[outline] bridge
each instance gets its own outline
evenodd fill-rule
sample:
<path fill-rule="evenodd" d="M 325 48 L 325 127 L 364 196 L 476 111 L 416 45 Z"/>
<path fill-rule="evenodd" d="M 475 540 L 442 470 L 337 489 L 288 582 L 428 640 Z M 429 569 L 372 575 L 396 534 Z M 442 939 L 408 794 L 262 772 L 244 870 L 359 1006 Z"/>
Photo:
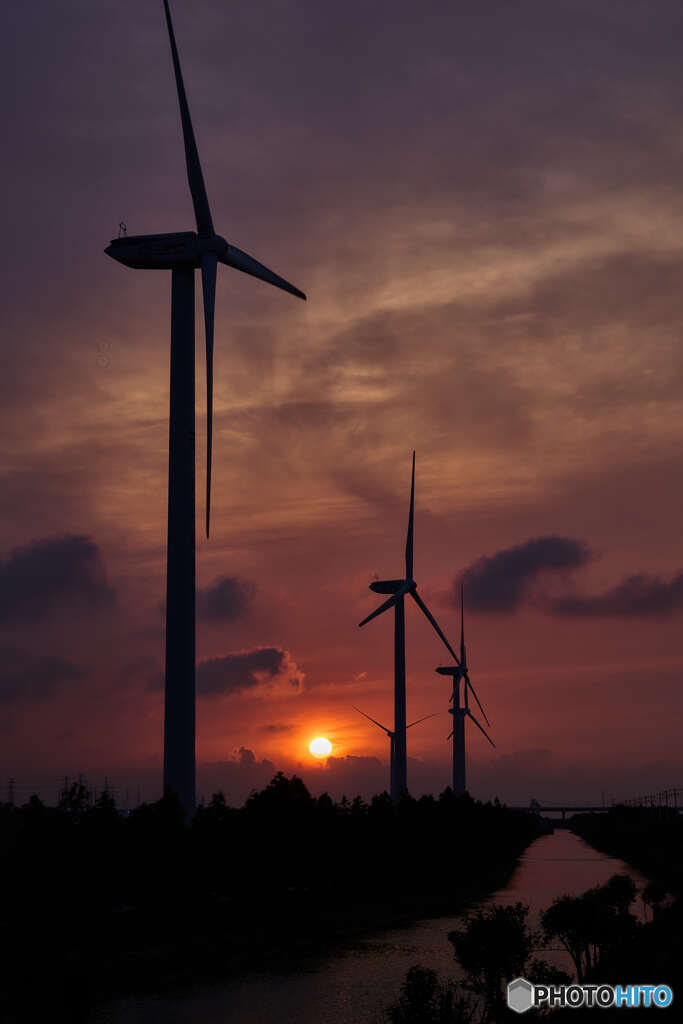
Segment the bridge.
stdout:
<path fill-rule="evenodd" d="M 604 813 L 618 805 L 634 808 L 639 807 L 679 813 L 683 810 L 683 787 L 675 787 L 644 796 L 617 801 L 613 800 L 609 805 L 576 805 L 564 804 L 552 805 L 548 804 L 544 805 L 536 800 L 531 800 L 529 805 L 525 807 L 511 807 L 510 809 L 533 813 L 543 816 L 549 814 L 561 814 L 561 820 L 565 822 L 567 814 L 584 813 Z"/>
<path fill-rule="evenodd" d="M 571 814 L 578 813 L 604 813 L 610 810 L 613 805 L 542 805 L 537 803 L 523 807 L 510 807 L 511 810 L 522 811 L 529 813 L 533 813 L 542 816 L 549 814 L 561 814 L 562 820 L 565 820 L 567 813 Z"/>

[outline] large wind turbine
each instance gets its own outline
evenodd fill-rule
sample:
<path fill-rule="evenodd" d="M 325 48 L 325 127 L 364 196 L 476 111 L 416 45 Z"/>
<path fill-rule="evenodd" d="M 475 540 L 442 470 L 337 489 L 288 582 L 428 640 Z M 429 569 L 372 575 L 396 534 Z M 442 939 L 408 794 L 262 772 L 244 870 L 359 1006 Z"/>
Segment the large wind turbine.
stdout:
<path fill-rule="evenodd" d="M 206 531 L 209 536 L 212 448 L 214 310 L 217 262 L 238 269 L 305 300 L 305 294 L 215 233 L 184 87 L 169 7 L 166 0 L 164 5 L 182 125 L 188 182 L 198 231 L 123 237 L 113 240 L 104 252 L 133 269 L 159 269 L 172 270 L 167 580 L 164 755 L 164 790 L 179 795 L 188 817 L 193 813 L 195 802 L 195 466 L 194 271 L 201 268 L 206 348 L 207 428 Z"/>
<path fill-rule="evenodd" d="M 455 666 L 440 667 L 435 670 L 440 674 L 453 676 L 453 688 L 449 703 L 452 702 L 453 706 L 448 712 L 453 715 L 453 729 L 447 739 L 453 738 L 453 790 L 456 795 L 463 795 L 466 791 L 465 718 L 469 717 L 480 730 L 494 748 L 494 743 L 469 709 L 468 695 L 471 690 L 488 725 L 490 724 L 469 679 L 466 657 L 466 650 L 464 636 L 464 612 L 463 589 L 461 584 L 461 623 L 460 658 Z M 465 683 L 464 690 L 464 707 L 460 702 L 460 683 L 462 679 Z"/>
<path fill-rule="evenodd" d="M 379 727 L 390 738 L 390 791 L 393 797 L 395 786 L 394 782 L 395 764 L 395 732 L 382 724 L 355 706 L 353 706 L 355 710 Z M 438 714 L 438 712 L 423 717 L 406 725 L 406 730 Z"/>
<path fill-rule="evenodd" d="M 417 585 L 413 577 L 413 533 L 414 509 L 415 456 L 413 451 L 410 506 L 405 554 L 406 579 L 376 581 L 368 585 L 373 592 L 393 595 L 358 625 L 362 626 L 393 606 L 395 612 L 394 641 L 394 698 L 395 768 L 391 798 L 396 802 L 407 787 L 406 717 L 405 631 L 405 616 L 404 599 L 407 594 L 416 602 L 456 661 L 457 657 L 433 616 L 417 592 Z"/>

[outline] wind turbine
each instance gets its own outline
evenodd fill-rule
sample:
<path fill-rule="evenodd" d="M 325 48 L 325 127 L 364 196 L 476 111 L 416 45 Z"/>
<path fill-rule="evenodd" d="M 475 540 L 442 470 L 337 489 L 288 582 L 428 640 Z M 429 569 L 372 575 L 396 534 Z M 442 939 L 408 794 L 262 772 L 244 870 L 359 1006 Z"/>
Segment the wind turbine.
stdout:
<path fill-rule="evenodd" d="M 305 294 L 215 233 L 187 101 L 168 2 L 163 0 L 181 118 L 188 181 L 198 231 L 118 237 L 104 251 L 116 261 L 135 269 L 172 270 L 167 580 L 164 757 L 164 790 L 178 794 L 189 819 L 195 808 L 195 467 L 194 271 L 201 268 L 206 348 L 207 429 L 206 530 L 209 536 L 212 450 L 214 312 L 217 262 L 238 269 L 305 300 Z"/>
<path fill-rule="evenodd" d="M 488 725 L 489 721 L 469 679 L 466 657 L 466 650 L 464 636 L 464 611 L 463 588 L 461 583 L 461 625 L 460 656 L 455 666 L 440 667 L 435 670 L 440 674 L 453 676 L 453 689 L 449 702 L 453 702 L 453 707 L 448 710 L 453 716 L 453 729 L 447 739 L 453 738 L 453 790 L 456 795 L 463 795 L 466 791 L 465 721 L 468 716 L 480 730 L 494 748 L 494 743 L 469 709 L 469 700 L 468 696 L 470 689 Z M 460 683 L 462 679 L 465 683 L 464 690 L 464 707 L 460 703 Z"/>
<path fill-rule="evenodd" d="M 355 706 L 352 706 L 356 711 L 371 721 L 387 734 L 390 740 L 390 784 L 391 790 L 393 793 L 394 785 L 395 757 L 395 732 L 389 729 L 367 714 Z M 406 725 L 406 730 L 417 724 L 437 715 L 438 712 L 423 717 Z"/>
<path fill-rule="evenodd" d="M 395 769 L 392 781 L 392 798 L 396 803 L 407 786 L 405 639 L 405 616 L 404 599 L 407 594 L 416 602 L 456 661 L 457 657 L 433 616 L 417 592 L 417 585 L 413 577 L 413 545 L 415 453 L 413 451 L 410 506 L 405 554 L 406 579 L 375 581 L 368 586 L 373 592 L 393 595 L 360 623 L 361 627 L 385 611 L 393 607 L 395 612 L 394 623 L 394 727 Z"/>

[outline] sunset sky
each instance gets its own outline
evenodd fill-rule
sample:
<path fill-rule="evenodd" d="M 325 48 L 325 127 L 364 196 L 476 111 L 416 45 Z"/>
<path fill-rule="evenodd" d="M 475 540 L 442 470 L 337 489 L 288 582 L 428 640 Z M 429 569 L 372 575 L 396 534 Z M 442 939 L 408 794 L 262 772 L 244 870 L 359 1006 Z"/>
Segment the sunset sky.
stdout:
<path fill-rule="evenodd" d="M 412 449 L 416 450 L 415 573 L 421 592 L 454 645 L 458 634 L 457 590 L 464 573 L 470 676 L 489 714 L 496 751 L 469 728 L 469 783 L 473 796 L 513 801 L 628 797 L 683 783 L 680 725 L 683 708 L 683 11 L 678 0 L 585 0 L 312 2 L 175 0 L 171 8 L 216 231 L 308 292 L 307 304 L 227 268 L 219 268 L 216 308 L 212 538 L 203 537 L 205 418 L 203 326 L 197 321 L 198 794 L 221 788 L 236 802 L 280 770 L 300 772 L 313 791 L 368 795 L 388 785 L 388 739 L 351 707 L 392 725 L 392 615 L 356 626 L 379 602 L 369 582 L 403 575 Z M 0 799 L 9 775 L 26 787 L 80 772 L 156 796 L 161 784 L 168 419 L 170 272 L 129 271 L 103 254 L 123 219 L 130 234 L 194 229 L 162 0 L 36 2 L 3 7 L 0 36 L 5 148 L 0 441 Z M 444 712 L 408 732 L 409 782 L 412 792 L 440 792 L 450 780 L 448 680 L 433 671 L 449 657 L 412 601 L 407 609 L 408 718 Z M 320 734 L 333 742 L 332 758 L 315 762 L 307 743 Z"/>

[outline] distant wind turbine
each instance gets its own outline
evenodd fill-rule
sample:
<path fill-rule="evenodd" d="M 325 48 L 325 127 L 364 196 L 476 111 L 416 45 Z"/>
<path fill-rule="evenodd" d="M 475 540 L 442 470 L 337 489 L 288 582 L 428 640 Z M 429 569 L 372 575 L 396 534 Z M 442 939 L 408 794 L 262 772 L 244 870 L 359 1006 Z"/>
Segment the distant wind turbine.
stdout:
<path fill-rule="evenodd" d="M 395 612 L 394 641 L 394 724 L 395 768 L 391 796 L 396 803 L 407 786 L 406 709 L 405 620 L 404 598 L 408 593 L 418 605 L 456 661 L 457 657 L 433 616 L 417 592 L 417 585 L 413 577 L 413 534 L 414 510 L 415 455 L 413 451 L 409 518 L 405 553 L 406 579 L 374 581 L 368 586 L 373 592 L 393 595 L 358 625 L 362 626 L 393 606 Z"/>
<path fill-rule="evenodd" d="M 453 738 L 453 790 L 457 796 L 463 795 L 466 790 L 465 718 L 469 717 L 480 730 L 491 745 L 496 746 L 469 709 L 468 692 L 471 691 L 488 725 L 489 721 L 470 681 L 467 665 L 464 635 L 464 612 L 463 589 L 461 584 L 461 624 L 460 657 L 456 666 L 440 667 L 435 670 L 440 674 L 453 676 L 453 689 L 449 702 L 453 702 L 453 707 L 448 710 L 453 716 L 453 729 L 447 739 Z M 464 707 L 460 703 L 460 680 L 465 681 L 464 692 Z"/>
<path fill-rule="evenodd" d="M 382 724 L 355 706 L 351 706 L 358 712 L 376 725 L 387 734 L 390 740 L 390 791 L 393 792 L 394 786 L 395 758 L 395 732 Z M 438 714 L 438 712 L 423 717 L 406 725 L 406 730 Z"/>
<path fill-rule="evenodd" d="M 163 1 L 182 124 L 188 182 L 194 209 L 197 231 L 147 235 L 124 235 L 111 241 L 105 252 L 120 263 L 135 269 L 172 270 L 167 584 L 164 758 L 164 790 L 179 795 L 188 818 L 195 808 L 195 466 L 194 269 L 201 269 L 203 291 L 206 355 L 207 423 L 206 531 L 209 536 L 212 450 L 214 306 L 218 262 L 242 271 L 305 300 L 305 294 L 215 233 L 184 87 L 168 1 Z"/>

